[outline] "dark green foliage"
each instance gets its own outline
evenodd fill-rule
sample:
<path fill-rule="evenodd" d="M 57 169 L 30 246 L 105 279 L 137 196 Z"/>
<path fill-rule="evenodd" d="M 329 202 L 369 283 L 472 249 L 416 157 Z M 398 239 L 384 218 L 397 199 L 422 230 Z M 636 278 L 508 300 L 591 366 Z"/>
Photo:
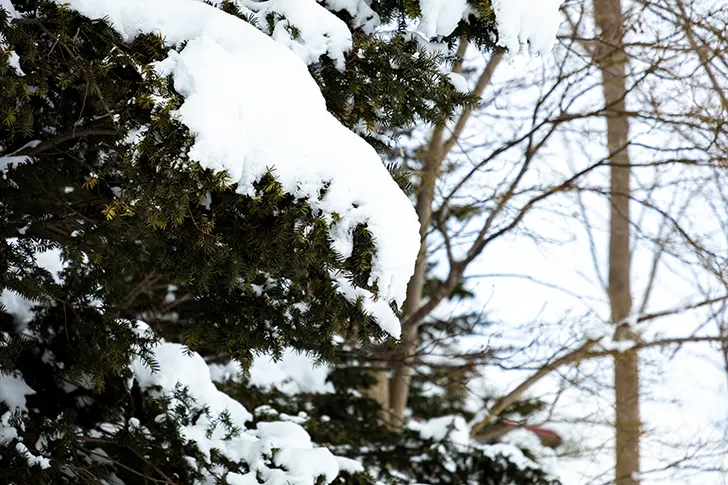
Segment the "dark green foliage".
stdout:
<path fill-rule="evenodd" d="M 193 141 L 189 133 L 169 115 L 181 103 L 169 80 L 157 78 L 150 64 L 165 57 L 167 50 L 156 36 L 143 36 L 126 45 L 105 22 L 91 21 L 50 2 L 14 2 L 25 18 L 9 23 L 3 14 L 2 33 L 20 58 L 25 76 L 19 76 L 4 62 L 0 64 L 0 153 L 31 156 L 33 161 L 10 167 L 0 183 L 0 286 L 39 303 L 23 337 L 17 333 L 22 330 L 9 314 L 2 313 L 0 359 L 4 372 L 19 371 L 36 394 L 28 397 L 28 407 L 39 411 L 26 427 L 26 442 L 45 433 L 58 437 L 43 454 L 52 457 L 51 469 L 30 468 L 18 453 L 0 453 L 2 476 L 16 483 L 78 483 L 78 476 L 104 477 L 113 470 L 128 483 L 135 483 L 134 470 L 150 477 L 175 476 L 180 483 L 191 483 L 200 472 L 183 461 L 196 453 L 178 437 L 177 426 L 184 423 L 183 415 L 168 429 L 151 422 L 164 405 L 132 392 L 126 385 L 128 362 L 137 355 L 151 360 L 149 338 L 141 338 L 131 329 L 134 319 L 144 318 L 167 339 L 182 341 L 198 351 L 238 357 L 245 363 L 256 353 L 291 346 L 330 355 L 334 333 L 347 335 L 356 327 L 358 339 L 381 335 L 371 318 L 338 294 L 328 274 L 336 271 L 358 282 L 367 282 L 373 246 L 365 226 L 358 229 L 353 255 L 345 261 L 331 249 L 327 223 L 305 203 L 283 192 L 273 171 L 257 183 L 254 197 L 241 197 L 224 177 L 201 169 L 184 155 Z M 102 423 L 124 422 L 142 410 L 151 436 L 110 431 L 93 444 L 74 438 L 73 426 L 93 431 Z M 35 262 L 34 254 L 51 249 L 61 250 L 66 265 L 60 282 Z M 121 465 L 83 469 L 79 461 L 99 446 Z M 168 455 L 152 468 L 138 457 Z M 68 384 L 82 380 L 86 385 L 69 392 Z M 176 451 L 160 452 L 163 443 Z M 51 424 L 42 416 L 57 417 Z"/>
<path fill-rule="evenodd" d="M 326 99 L 328 108 L 344 124 L 363 133 L 389 133 L 418 121 L 442 124 L 458 106 L 474 102 L 470 97 L 456 91 L 438 67 L 445 59 L 428 51 L 414 40 L 406 38 L 404 33 L 395 33 L 389 38 L 385 39 L 356 32 L 354 36 L 354 47 L 347 57 L 347 69 L 342 72 L 337 70 L 332 61 L 326 59 L 311 72 L 319 83 Z M 377 138 L 369 136 L 368 141 L 376 146 L 382 145 Z"/>
<path fill-rule="evenodd" d="M 482 20 L 472 16 L 469 23 L 463 23 L 449 38 L 437 40 L 450 47 L 451 56 L 426 49 L 406 26 L 403 20 L 416 18 L 419 14 L 417 1 L 404 1 L 372 1 L 371 8 L 381 17 L 383 24 L 400 20 L 399 24 L 393 23 L 386 34 L 373 35 L 356 28 L 352 18 L 346 11 L 334 12 L 348 24 L 353 32 L 352 49 L 346 54 L 346 68 L 342 72 L 328 56 L 322 56 L 321 61 L 309 67 L 311 74 L 317 81 L 327 102 L 328 109 L 346 126 L 358 132 L 371 144 L 383 152 L 388 146 L 381 140 L 417 123 L 441 123 L 450 118 L 458 107 L 475 103 L 477 99 L 456 91 L 440 68 L 442 64 L 454 61 L 454 42 L 464 35 L 485 49 L 494 48 L 495 23 L 492 15 Z M 252 22 L 232 1 L 221 2 L 220 8 L 247 21 Z M 268 31 L 280 19 L 269 18 Z"/>
<path fill-rule="evenodd" d="M 467 22 L 461 21 L 457 28 L 446 38 L 438 39 L 447 43 L 452 43 L 460 37 L 465 36 L 480 46 L 487 49 L 493 49 L 497 40 L 497 31 L 495 27 L 495 20 L 490 0 L 467 0 L 475 13 L 468 16 Z M 384 23 L 396 22 L 403 26 L 407 21 L 416 19 L 421 16 L 420 4 L 418 0 L 373 0 L 370 5 L 373 10 L 378 13 Z M 345 15 L 341 16 L 346 19 Z"/>
<path fill-rule="evenodd" d="M 151 64 L 166 57 L 169 49 L 159 37 L 146 34 L 127 44 L 105 21 L 92 21 L 48 0 L 13 0 L 22 18 L 11 21 L 0 8 L 0 29 L 6 45 L 19 55 L 24 76 L 0 59 L 0 156 L 28 157 L 5 170 L 0 181 L 0 290 L 11 290 L 37 304 L 29 321 L 21 321 L 0 308 L 0 367 L 5 375 L 17 372 L 36 393 L 28 396 L 23 443 L 34 453 L 51 458 L 50 468 L 31 467 L 19 449 L 3 446 L 0 453 L 0 482 L 19 485 L 95 483 L 115 477 L 125 483 L 193 483 L 205 474 L 224 484 L 227 471 L 248 472 L 246 463 L 231 463 L 214 450 L 208 459 L 179 429 L 208 412 L 181 387 L 173 398 L 141 390 L 128 367 L 133 358 L 141 358 L 154 370 L 153 337 L 135 331 L 135 321 L 142 318 L 162 337 L 214 358 L 237 357 L 246 365 L 255 354 L 293 347 L 328 359 L 335 355 L 334 335 L 352 342 L 366 342 L 383 336 L 371 317 L 339 295 L 329 275 L 337 273 L 366 288 L 375 245 L 365 225 L 356 230 L 353 255 L 344 260 L 331 249 L 328 222 L 305 202 L 283 192 L 274 168 L 256 184 L 253 196 L 241 196 L 226 177 L 201 168 L 186 156 L 194 138 L 170 113 L 182 103 L 170 80 L 156 76 Z M 474 101 L 456 92 L 439 71 L 437 58 L 399 31 L 385 39 L 356 31 L 345 71 L 336 70 L 328 58 L 311 67 L 332 112 L 349 127 L 365 126 L 368 137 L 404 129 L 418 122 L 443 122 L 457 106 Z M 489 476 L 510 477 L 520 483 L 545 483 L 538 471 L 519 476 L 509 463 L 461 450 L 446 450 L 456 465 L 453 471 L 444 468 L 439 444 L 424 443 L 411 433 L 393 435 L 377 424 L 375 404 L 345 390 L 332 395 L 297 401 L 235 389 L 235 395 L 249 408 L 271 403 L 293 411 L 304 405 L 333 418 L 328 424 L 308 428 L 314 440 L 342 454 L 359 457 L 389 483 L 399 483 L 387 469 L 400 470 L 428 483 L 491 483 Z M 412 2 L 373 2 L 372 6 L 385 19 L 416 15 Z M 65 266 L 59 278 L 37 263 L 36 254 L 51 250 L 61 252 Z M 209 416 L 216 426 L 232 436 L 238 431 L 225 416 Z M 372 484 L 371 476 L 344 474 L 345 484 Z M 10 425 L 20 426 L 20 415 L 10 416 L 1 400 L 0 415 Z M 220 6 L 231 14 L 242 15 L 229 1 Z M 408 188 L 407 174 L 394 174 L 403 188 Z M 490 39 L 492 23 L 482 29 L 482 39 Z M 470 24 L 452 35 L 459 36 L 477 24 Z"/>
<path fill-rule="evenodd" d="M 200 169 L 185 156 L 192 137 L 168 114 L 180 101 L 166 80 L 156 78 L 149 65 L 166 54 L 158 37 L 141 37 L 126 47 L 106 24 L 86 21 L 64 9 L 50 9 L 43 23 L 27 20 L 8 29 L 8 39 L 24 39 L 14 45 L 23 60 L 24 77 L 6 76 L 11 86 L 0 100 L 0 110 L 17 112 L 16 118 L 38 120 L 22 134 L 17 123 L 2 128 L 6 154 L 18 150 L 33 155 L 37 161 L 12 169 L 2 183 L 3 237 L 18 237 L 19 244 L 6 244 L 6 267 L 25 267 L 31 262 L 13 264 L 14 254 L 27 245 L 25 252 L 60 246 L 70 262 L 66 287 L 47 297 L 70 304 L 88 303 L 89 297 L 101 300 L 108 319 L 148 314 L 153 324 L 155 315 L 170 311 L 164 300 L 169 285 L 174 285 L 181 296 L 174 309 L 180 316 L 174 327 L 188 328 L 190 345 L 230 352 L 245 360 L 255 351 L 276 350 L 288 345 L 325 352 L 333 332 L 344 333 L 356 326 L 377 334 L 372 322 L 337 295 L 329 277 L 329 271 L 343 271 L 357 281 L 367 281 L 373 244 L 362 227 L 352 257 L 344 262 L 330 249 L 327 224 L 304 203 L 282 192 L 273 172 L 258 183 L 256 197 L 239 197 L 223 177 Z M 49 140 L 25 152 L 21 148 L 30 140 L 43 137 L 44 132 L 57 133 Z M 30 281 L 16 281 L 10 271 L 3 286 L 16 290 Z M 28 91 L 28 86 L 38 86 L 36 94 L 20 100 L 11 93 Z M 148 128 L 132 142 L 123 142 L 127 134 L 142 127 Z M 285 311 L 296 303 L 307 303 L 308 311 Z M 29 54 L 43 44 L 50 46 L 45 54 Z M 267 283 L 265 294 L 254 291 L 253 285 Z M 52 35 L 45 25 L 58 26 L 60 32 Z M 21 293 L 33 297 L 32 287 Z"/>
<path fill-rule="evenodd" d="M 363 463 L 368 473 L 342 474 L 335 483 L 351 485 L 372 485 L 377 479 L 381 483 L 400 485 L 411 483 L 427 483 L 431 485 L 502 485 L 513 484 L 558 485 L 541 470 L 527 467 L 522 468 L 503 456 L 490 454 L 477 447 L 463 447 L 444 440 L 422 439 L 418 431 L 406 429 L 401 433 L 391 432 L 377 421 L 379 408 L 376 402 L 361 395 L 361 391 L 373 383 L 359 370 L 343 367 L 331 373 L 330 378 L 337 392 L 329 394 L 303 394 L 288 396 L 274 389 L 269 391 L 253 388 L 244 383 L 227 383 L 223 387 L 227 393 L 244 403 L 249 410 L 263 406 L 255 417 L 260 420 L 279 420 L 281 412 L 293 416 L 307 416 L 304 426 L 315 442 L 324 445 L 339 455 L 356 459 Z M 421 416 L 417 409 L 413 409 L 416 416 Z M 453 410 L 460 412 L 461 408 L 456 406 Z M 442 411 L 436 417 L 448 414 Z M 419 394 L 415 388 L 413 394 Z"/>

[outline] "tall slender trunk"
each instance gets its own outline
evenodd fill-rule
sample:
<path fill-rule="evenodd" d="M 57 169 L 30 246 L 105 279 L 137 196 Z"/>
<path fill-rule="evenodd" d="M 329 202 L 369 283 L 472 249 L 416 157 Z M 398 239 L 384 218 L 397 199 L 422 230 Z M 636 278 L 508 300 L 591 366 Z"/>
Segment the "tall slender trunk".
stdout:
<path fill-rule="evenodd" d="M 630 160 L 628 151 L 629 119 L 625 110 L 627 57 L 623 47 L 624 19 L 620 0 L 593 0 L 595 24 L 601 30 L 602 42 L 597 52 L 597 60 L 603 77 L 603 90 L 606 104 L 607 142 L 610 155 L 610 205 L 609 275 L 608 290 L 611 306 L 612 320 L 616 323 L 615 340 L 627 340 L 636 338 L 631 329 L 623 323 L 631 313 L 632 303 L 630 284 L 631 276 L 630 217 Z M 615 481 L 616 485 L 635 485 L 639 483 L 640 459 L 639 364 L 636 350 L 616 354 L 614 363 L 616 453 Z"/>
<path fill-rule="evenodd" d="M 436 183 L 440 176 L 442 165 L 448 153 L 456 144 L 474 110 L 473 105 L 463 109 L 455 123 L 448 129 L 443 125 L 435 127 L 428 143 L 422 150 L 423 167 L 421 171 L 416 203 L 416 210 L 420 223 L 420 247 L 413 275 L 409 282 L 402 314 L 402 341 L 394 358 L 389 362 L 392 374 L 387 386 L 387 371 L 376 372 L 377 383 L 369 393 L 382 405 L 383 411 L 382 421 L 394 430 L 399 430 L 404 423 L 404 415 L 409 395 L 409 390 L 412 377 L 412 364 L 419 340 L 419 326 L 426 314 L 420 315 L 422 308 L 422 293 L 426 282 L 427 236 L 431 223 Z M 481 73 L 471 94 L 477 97 L 481 96 L 491 80 L 494 72 L 502 58 L 502 54 L 498 53 L 492 56 Z M 462 38 L 458 48 L 453 72 L 459 73 L 462 69 L 462 63 L 469 40 Z M 460 276 L 451 267 L 451 276 Z"/>
<path fill-rule="evenodd" d="M 435 184 L 440 175 L 441 167 L 444 158 L 443 149 L 443 127 L 436 127 L 429 144 L 426 149 L 424 158 L 416 204 L 416 209 L 420 222 L 420 236 L 421 242 L 414 273 L 407 286 L 407 295 L 403 308 L 403 321 L 412 313 L 420 307 L 423 290 L 426 278 L 427 244 L 427 233 L 431 223 Z M 412 321 L 402 327 L 402 341 L 399 354 L 399 361 L 395 364 L 390 382 L 388 424 L 393 429 L 399 429 L 403 423 L 405 410 L 409 394 L 409 388 L 412 376 L 411 362 L 419 340 L 419 321 Z"/>

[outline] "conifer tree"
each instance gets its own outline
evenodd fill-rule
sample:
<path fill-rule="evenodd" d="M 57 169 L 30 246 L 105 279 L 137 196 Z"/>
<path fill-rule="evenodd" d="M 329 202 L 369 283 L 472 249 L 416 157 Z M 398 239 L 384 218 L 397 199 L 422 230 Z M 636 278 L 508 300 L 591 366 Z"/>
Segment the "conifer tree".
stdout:
<path fill-rule="evenodd" d="M 304 440 L 290 446 L 290 436 L 306 434 L 292 423 L 250 416 L 253 391 L 238 390 L 245 408 L 212 388 L 203 358 L 236 358 L 246 365 L 259 352 L 278 353 L 289 346 L 330 360 L 337 352 L 336 335 L 357 343 L 384 337 L 375 317 L 359 299 L 343 296 L 332 275 L 339 275 L 369 295 L 380 295 L 371 271 L 378 244 L 365 222 L 354 228 L 351 255 L 344 257 L 334 246 L 331 233 L 337 215 L 325 216 L 311 201 L 286 191 L 273 168 L 254 182 L 252 193 L 240 194 L 225 172 L 207 169 L 190 155 L 196 139 L 176 114 L 184 101 L 171 76 L 161 75 L 157 64 L 185 45 L 169 45 L 162 35 L 147 32 L 129 39 L 105 19 L 88 18 L 67 5 L 47 0 L 0 1 L 0 166 L 0 286 L 2 290 L 0 328 L 0 482 L 17 484 L 110 483 L 325 483 L 337 476 L 332 455 Z M 346 22 L 354 35 L 343 66 L 325 53 L 308 67 L 335 117 L 383 151 L 387 149 L 386 134 L 416 122 L 442 123 L 442 114 L 473 100 L 455 89 L 437 67 L 447 59 L 407 34 L 406 23 L 421 14 L 415 1 L 373 1 L 366 6 L 383 21 L 398 25 L 390 36 L 375 35 L 365 27 L 367 19 L 327 1 L 322 4 Z M 456 449 L 448 456 L 455 468 L 447 468 L 438 447 L 414 456 L 408 436 L 393 436 L 377 424 L 372 402 L 343 391 L 310 404 L 329 414 L 351 408 L 331 429 L 307 429 L 314 441 L 346 456 L 347 431 L 366 419 L 372 434 L 363 439 L 381 451 L 363 461 L 369 472 L 341 476 L 346 483 L 374 483 L 374 475 L 398 484 L 389 462 L 398 459 L 406 476 L 432 483 L 546 483 L 540 470 L 521 470 L 506 459 Z M 460 36 L 468 36 L 490 49 L 495 26 L 487 2 L 474 1 L 472 18 L 438 41 L 445 45 Z M 224 1 L 213 6 L 272 34 L 281 21 L 293 40 L 301 34 L 281 13 L 254 16 L 254 2 Z M 321 199 L 330 188 L 322 183 Z"/>

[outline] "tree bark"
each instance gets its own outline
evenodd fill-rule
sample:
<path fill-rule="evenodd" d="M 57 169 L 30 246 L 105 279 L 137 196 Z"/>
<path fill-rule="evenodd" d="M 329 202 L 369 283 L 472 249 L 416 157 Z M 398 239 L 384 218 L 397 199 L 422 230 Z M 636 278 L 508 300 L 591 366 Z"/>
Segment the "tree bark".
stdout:
<path fill-rule="evenodd" d="M 596 60 L 601 71 L 606 110 L 607 132 L 607 143 L 610 155 L 610 206 L 609 271 L 608 291 L 611 307 L 612 321 L 616 323 L 615 340 L 630 340 L 636 337 L 631 328 L 623 323 L 632 312 L 631 281 L 630 214 L 630 159 L 628 151 L 629 119 L 626 113 L 625 99 L 627 94 L 626 79 L 627 57 L 623 47 L 624 19 L 621 0 L 593 0 L 595 25 L 601 32 L 601 43 L 596 52 Z M 615 354 L 614 368 L 616 454 L 615 485 L 639 485 L 640 458 L 639 365 L 637 350 Z"/>
<path fill-rule="evenodd" d="M 383 387 L 387 377 L 387 371 L 376 371 L 377 384 L 368 392 L 370 396 L 378 401 L 383 409 L 382 422 L 394 430 L 400 430 L 404 422 L 404 413 L 407 404 L 412 374 L 412 364 L 419 341 L 419 325 L 434 307 L 452 290 L 462 273 L 459 267 L 451 267 L 451 275 L 440 290 L 442 294 L 434 300 L 432 308 L 423 311 L 427 305 L 423 305 L 422 294 L 426 279 L 427 245 L 427 234 L 431 225 L 436 182 L 440 176 L 442 164 L 449 152 L 456 144 L 474 110 L 474 105 L 464 109 L 450 130 L 444 126 L 436 126 L 428 142 L 421 150 L 422 167 L 416 202 L 416 210 L 420 223 L 420 247 L 413 275 L 408 284 L 407 294 L 402 313 L 402 342 L 393 358 L 387 362 L 392 372 L 387 388 Z M 481 73 L 471 94 L 475 96 L 481 96 L 491 80 L 494 72 L 502 58 L 502 54 L 494 53 Z M 453 72 L 460 72 L 468 41 L 463 37 L 459 45 Z"/>
<path fill-rule="evenodd" d="M 428 302 L 432 304 L 429 310 L 422 302 L 422 293 L 426 278 L 427 244 L 426 236 L 431 224 L 435 185 L 440 176 L 442 164 L 450 151 L 456 144 L 473 112 L 474 106 L 463 110 L 446 138 L 446 131 L 444 125 L 435 128 L 429 142 L 423 151 L 423 168 L 420 175 L 420 183 L 416 205 L 416 210 L 421 224 L 420 231 L 421 243 L 414 274 L 408 285 L 407 295 L 402 314 L 402 344 L 400 348 L 400 359 L 393 367 L 393 374 L 390 380 L 389 424 L 392 429 L 400 429 L 403 423 L 411 379 L 411 362 L 419 341 L 419 325 L 434 307 L 447 296 L 462 275 L 462 269 L 455 262 L 451 261 L 451 273 L 438 295 Z M 496 68 L 502 59 L 502 53 L 494 53 L 481 73 L 471 94 L 480 97 L 490 83 Z M 457 55 L 459 60 L 463 58 L 467 47 L 467 39 L 462 39 Z M 457 61 L 452 72 L 459 72 L 462 65 Z"/>
<path fill-rule="evenodd" d="M 420 235 L 421 241 L 413 275 L 409 282 L 407 289 L 407 295 L 403 308 L 403 317 L 402 340 L 399 352 L 399 360 L 395 363 L 390 384 L 389 401 L 389 416 L 388 423 L 391 429 L 400 429 L 403 423 L 405 410 L 408 398 L 412 371 L 411 362 L 419 340 L 419 327 L 420 321 L 407 321 L 407 316 L 414 312 L 420 307 L 426 278 L 427 244 L 427 234 L 431 223 L 435 184 L 440 175 L 441 166 L 444 159 L 443 148 L 443 139 L 444 127 L 436 127 L 429 144 L 425 151 L 416 205 L 416 209 L 420 222 Z"/>

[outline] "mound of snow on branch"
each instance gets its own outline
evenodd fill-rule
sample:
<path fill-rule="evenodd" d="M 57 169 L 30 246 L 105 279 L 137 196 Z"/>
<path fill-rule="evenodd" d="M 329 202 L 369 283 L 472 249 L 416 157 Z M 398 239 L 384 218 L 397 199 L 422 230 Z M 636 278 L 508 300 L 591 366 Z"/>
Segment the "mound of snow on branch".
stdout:
<path fill-rule="evenodd" d="M 254 194 L 253 184 L 272 168 L 286 192 L 307 200 L 314 210 L 319 210 L 333 222 L 331 233 L 334 249 L 346 258 L 353 250 L 353 231 L 360 224 L 366 224 L 373 235 L 377 251 L 373 263 L 370 284 L 377 284 L 380 298 L 402 304 L 419 246 L 419 222 L 410 201 L 391 178 L 374 149 L 342 125 L 327 111 L 324 98 L 304 63 L 291 51 L 249 24 L 210 5 L 192 0 L 56 0 L 91 18 L 106 18 L 127 42 L 141 34 L 159 34 L 172 46 L 188 42 L 179 52 L 174 51 L 156 67 L 160 74 L 172 76 L 175 88 L 185 99 L 177 114 L 180 121 L 187 126 L 196 139 L 189 156 L 207 169 L 226 172 L 242 194 Z M 374 315 L 378 320 L 394 318 L 387 305 L 369 305 L 382 313 Z M 386 331 L 397 337 L 400 329 L 387 325 Z M 319 191 L 326 183 L 329 187 L 322 198 Z"/>
<path fill-rule="evenodd" d="M 498 45 L 505 47 L 513 54 L 520 52 L 522 47 L 527 45 L 532 54 L 547 53 L 552 49 L 560 23 L 559 9 L 564 0 L 493 0 L 492 6 L 496 19 L 499 38 Z M 418 30 L 428 37 L 445 36 L 452 34 L 459 22 L 474 12 L 465 0 L 420 0 L 421 17 Z"/>
<path fill-rule="evenodd" d="M 322 55 L 326 54 L 335 61 L 338 68 L 343 70 L 345 63 L 345 53 L 352 48 L 352 36 L 346 24 L 340 19 L 313 0 L 270 0 L 263 2 L 251 0 L 236 0 L 236 3 L 254 12 L 253 16 L 257 21 L 258 25 L 267 29 L 268 23 L 267 19 L 272 15 L 274 19 L 279 16 L 271 31 L 266 32 L 276 41 L 286 46 L 297 55 L 308 65 L 317 62 Z M 292 31 L 291 26 L 295 27 L 295 36 Z"/>
<path fill-rule="evenodd" d="M 422 17 L 418 28 L 422 33 L 428 37 L 441 36 L 447 36 L 451 34 L 457 26 L 468 8 L 467 0 L 420 0 L 420 9 Z"/>
<path fill-rule="evenodd" d="M 378 14 L 372 10 L 366 0 L 323 0 L 324 5 L 329 9 L 336 11 L 345 11 L 353 18 L 353 27 L 360 28 L 367 33 L 373 33 L 381 24 L 381 20 Z"/>
<path fill-rule="evenodd" d="M 250 384 L 256 386 L 268 389 L 274 387 L 286 394 L 293 395 L 300 393 L 334 393 L 333 385 L 327 381 L 328 374 L 332 371 L 330 366 L 323 364 L 318 364 L 308 355 L 288 348 L 278 361 L 267 355 L 257 356 L 250 369 Z"/>
<path fill-rule="evenodd" d="M 513 54 L 520 52 L 522 46 L 528 45 L 531 53 L 544 53 L 551 52 L 561 20 L 559 9 L 564 0 L 493 0 L 492 5 L 496 18 L 499 37 L 498 45 L 505 47 Z"/>
<path fill-rule="evenodd" d="M 150 391 L 153 395 L 166 396 L 173 400 L 170 409 L 175 409 L 174 395 L 178 389 L 185 387 L 198 406 L 207 410 L 192 423 L 182 427 L 181 432 L 185 438 L 195 441 L 200 449 L 209 457 L 213 449 L 235 463 L 247 463 L 250 472 L 246 474 L 229 473 L 226 478 L 229 484 L 257 483 L 256 476 L 261 476 L 266 483 L 277 483 L 295 485 L 314 485 L 319 477 L 324 477 L 327 484 L 331 483 L 340 472 L 339 460 L 328 449 L 314 447 L 309 435 L 303 427 L 290 421 L 260 422 L 255 428 L 247 429 L 245 424 L 253 418 L 244 406 L 216 388 L 211 378 L 210 370 L 202 357 L 178 344 L 162 342 L 153 347 L 153 357 L 159 366 L 154 370 L 150 369 L 143 360 L 137 359 L 131 363 L 132 372 L 141 389 Z M 226 429 L 216 425 L 216 419 L 223 413 L 227 413 L 231 421 L 240 431 L 237 435 L 229 436 Z M 148 326 L 140 322 L 137 328 L 138 332 L 150 332 Z M 272 468 L 267 464 L 271 461 L 275 466 L 283 468 Z"/>
<path fill-rule="evenodd" d="M 502 443 L 490 444 L 482 444 L 470 438 L 470 427 L 462 416 L 454 415 L 437 417 L 429 420 L 412 420 L 407 423 L 407 428 L 419 432 L 421 439 L 439 442 L 447 441 L 458 447 L 469 450 L 478 450 L 493 460 L 500 456 L 506 459 L 521 469 L 538 469 L 540 466 L 524 455 L 522 451 L 514 445 Z"/>
<path fill-rule="evenodd" d="M 15 440 L 15 448 L 27 461 L 29 466 L 38 466 L 44 469 L 50 468 L 50 461 L 45 457 L 33 455 L 22 441 L 18 431 L 24 429 L 22 421 L 28 414 L 28 409 L 26 405 L 26 396 L 35 394 L 34 390 L 28 386 L 20 373 L 5 374 L 0 371 L 0 404 L 4 404 L 7 409 L 0 417 L 0 445 L 6 446 Z M 20 418 L 20 425 L 16 428 L 10 420 Z"/>
<path fill-rule="evenodd" d="M 11 20 L 19 17 L 19 15 L 10 1 L 11 0 L 0 0 L 0 9 L 4 10 L 9 20 Z M 14 69 L 17 75 L 24 76 L 24 74 L 19 63 L 20 60 L 18 56 L 15 52 L 11 51 L 10 52 L 7 59 L 8 64 Z M 4 36 L 0 33 L 0 54 L 3 54 L 7 49 Z M 3 157 L 0 157 L 0 170 L 4 170 L 3 163 Z M 8 160 L 6 163 L 12 162 L 12 160 Z"/>
<path fill-rule="evenodd" d="M 274 388 L 288 395 L 295 395 L 301 393 L 334 393 L 334 385 L 326 380 L 332 369 L 329 365 L 318 363 L 309 355 L 289 348 L 284 351 L 279 359 L 270 354 L 256 355 L 249 370 L 249 384 L 268 390 Z M 233 360 L 224 364 L 214 363 L 208 365 L 213 382 L 224 383 L 231 381 L 238 381 L 243 375 L 242 367 L 238 361 Z"/>

